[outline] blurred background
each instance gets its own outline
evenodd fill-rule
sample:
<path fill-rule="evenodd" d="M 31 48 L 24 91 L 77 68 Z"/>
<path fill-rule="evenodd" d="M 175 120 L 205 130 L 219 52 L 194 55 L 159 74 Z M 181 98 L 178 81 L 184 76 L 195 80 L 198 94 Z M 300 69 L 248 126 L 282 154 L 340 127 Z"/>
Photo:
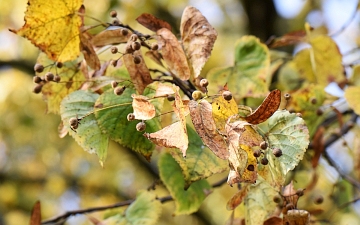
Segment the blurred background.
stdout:
<path fill-rule="evenodd" d="M 0 224 L 13 225 L 28 224 L 31 208 L 37 200 L 41 200 L 43 220 L 71 210 L 111 204 L 124 200 L 135 198 L 137 190 L 145 189 L 152 185 L 157 178 L 157 173 L 153 163 L 147 163 L 141 157 L 115 143 L 110 144 L 107 161 L 102 169 L 95 154 L 91 155 L 82 150 L 71 137 L 59 138 L 58 134 L 59 116 L 46 113 L 46 106 L 41 96 L 32 93 L 32 84 L 33 69 L 39 50 L 27 40 L 9 32 L 8 28 L 20 28 L 24 23 L 23 19 L 27 4 L 27 0 L 0 0 L 1 11 L 0 16 Z M 111 22 L 110 11 L 116 10 L 121 21 L 142 32 L 149 33 L 149 31 L 137 24 L 135 20 L 141 13 L 147 12 L 169 22 L 178 36 L 181 15 L 184 8 L 189 4 L 198 8 L 215 28 L 219 34 L 211 57 L 203 71 L 203 75 L 211 68 L 219 66 L 229 66 L 233 64 L 233 43 L 243 35 L 250 34 L 257 36 L 264 42 L 273 35 L 280 36 L 291 31 L 303 29 L 305 21 L 314 27 L 322 27 L 330 34 L 342 31 L 334 36 L 342 54 L 359 47 L 359 15 L 357 11 L 358 0 L 272 0 L 195 0 L 191 1 L 177 0 L 119 0 L 95 1 L 85 0 L 86 13 L 105 22 Z M 207 197 L 198 213 L 188 216 L 172 216 L 175 206 L 173 202 L 164 203 L 164 209 L 159 224 L 225 224 L 232 212 L 226 210 L 226 202 L 238 189 L 223 185 Z M 325 165 L 321 168 L 327 176 L 320 178 L 317 188 L 325 194 L 331 193 L 331 189 L 337 178 L 337 173 Z M 338 224 L 357 224 L 360 210 L 355 207 L 348 210 L 339 210 L 334 217 Z M 85 214 L 68 219 L 67 224 L 91 224 Z M 360 59 L 358 54 L 347 54 L 343 63 L 352 63 Z M 210 177 L 209 181 L 213 183 L 227 176 L 227 172 Z M 328 204 L 318 207 L 325 210 L 334 206 L 334 202 L 329 200 Z M 168 195 L 165 189 L 158 187 L 159 197 Z M 283 49 L 291 54 L 302 46 Z M 103 216 L 103 212 L 90 214 L 100 220 Z M 234 214 L 240 218 L 243 212 L 240 206 Z M 311 203 L 299 201 L 300 206 L 308 207 Z M 97 23 L 89 19 L 88 24 Z"/>

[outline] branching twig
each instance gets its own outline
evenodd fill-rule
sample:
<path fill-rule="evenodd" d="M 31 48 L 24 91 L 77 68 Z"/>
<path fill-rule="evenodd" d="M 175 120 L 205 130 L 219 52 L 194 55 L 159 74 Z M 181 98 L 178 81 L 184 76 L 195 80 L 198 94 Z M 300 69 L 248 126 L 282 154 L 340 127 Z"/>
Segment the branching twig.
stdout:
<path fill-rule="evenodd" d="M 99 211 L 126 206 L 127 206 L 134 202 L 136 200 L 134 199 L 129 199 L 131 200 L 127 200 L 110 205 L 97 207 L 93 207 L 84 209 L 69 211 L 52 219 L 46 220 L 41 222 L 43 223 L 40 224 L 56 224 L 60 222 L 65 222 L 69 217 L 81 214 L 85 214 L 94 212 Z M 163 203 L 174 200 L 170 194 L 169 196 L 166 196 L 159 198 L 156 199 L 162 203 Z M 215 188 L 219 187 L 226 182 L 227 178 L 225 178 L 213 184 L 212 187 Z"/>

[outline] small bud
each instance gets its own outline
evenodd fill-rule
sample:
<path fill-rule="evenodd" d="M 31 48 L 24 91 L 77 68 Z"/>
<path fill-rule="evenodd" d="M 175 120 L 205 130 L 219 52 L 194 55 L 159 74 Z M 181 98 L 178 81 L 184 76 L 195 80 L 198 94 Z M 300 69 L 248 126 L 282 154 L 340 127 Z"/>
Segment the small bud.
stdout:
<path fill-rule="evenodd" d="M 114 54 L 118 53 L 118 48 L 116 46 L 112 46 L 110 49 L 111 53 Z"/>
<path fill-rule="evenodd" d="M 117 16 L 117 12 L 114 10 L 113 10 L 109 13 L 112 18 L 118 17 Z"/>
<path fill-rule="evenodd" d="M 137 50 L 139 50 L 141 48 L 141 44 L 140 43 L 135 41 L 135 42 L 132 43 L 132 49 Z"/>
<path fill-rule="evenodd" d="M 117 62 L 119 61 L 115 60 L 111 60 L 111 63 L 113 67 L 116 67 L 117 66 Z"/>
<path fill-rule="evenodd" d="M 152 43 L 151 46 L 151 50 L 155 51 L 158 50 L 159 47 L 157 43 Z"/>
<path fill-rule="evenodd" d="M 135 115 L 133 113 L 129 113 L 127 116 L 127 120 L 130 121 L 136 120 L 135 119 Z"/>
<path fill-rule="evenodd" d="M 222 94 L 223 98 L 228 101 L 230 101 L 232 98 L 232 93 L 229 91 L 224 91 Z"/>
<path fill-rule="evenodd" d="M 34 69 L 34 71 L 39 73 L 43 72 L 44 68 L 45 67 L 41 64 L 35 64 Z"/>
<path fill-rule="evenodd" d="M 138 37 L 136 34 L 132 34 L 130 38 L 130 40 L 134 42 L 137 41 Z"/>
<path fill-rule="evenodd" d="M 319 195 L 315 197 L 314 202 L 316 204 L 322 204 L 324 200 L 322 196 L 320 195 Z"/>
<path fill-rule="evenodd" d="M 63 67 L 63 63 L 61 62 L 56 62 L 57 69 L 58 68 L 62 68 Z"/>
<path fill-rule="evenodd" d="M 300 113 L 296 113 L 296 116 L 302 118 L 302 114 Z"/>
<path fill-rule="evenodd" d="M 120 24 L 120 21 L 118 19 L 114 19 L 112 23 L 112 25 L 117 26 L 121 25 Z"/>
<path fill-rule="evenodd" d="M 111 84 L 112 88 L 116 88 L 118 86 L 118 82 L 116 81 L 111 81 Z"/>
<path fill-rule="evenodd" d="M 323 110 L 320 108 L 319 108 L 316 110 L 316 114 L 319 116 L 323 115 Z"/>
<path fill-rule="evenodd" d="M 206 88 L 208 85 L 209 84 L 207 79 L 201 79 L 200 82 L 200 86 Z"/>
<path fill-rule="evenodd" d="M 304 195 L 304 189 L 299 189 L 296 191 L 296 195 L 298 195 L 300 197 Z"/>
<path fill-rule="evenodd" d="M 284 96 L 285 100 L 290 100 L 291 96 L 289 93 L 285 93 Z"/>
<path fill-rule="evenodd" d="M 248 164 L 247 170 L 252 171 L 256 170 L 255 169 L 254 165 L 250 164 L 249 166 Z"/>
<path fill-rule="evenodd" d="M 261 164 L 263 165 L 267 165 L 268 163 L 268 159 L 265 157 L 261 159 Z"/>
<path fill-rule="evenodd" d="M 59 75 L 55 75 L 54 78 L 54 82 L 58 82 L 57 83 L 61 81 L 61 77 Z"/>
<path fill-rule="evenodd" d="M 141 62 L 141 57 L 139 56 L 135 56 L 133 59 L 134 63 L 136 64 L 140 64 Z"/>
<path fill-rule="evenodd" d="M 54 79 L 54 74 L 51 72 L 47 72 L 45 75 L 45 81 L 50 82 L 48 81 L 53 81 Z"/>
<path fill-rule="evenodd" d="M 133 47 L 129 44 L 127 46 L 126 44 L 125 52 L 129 54 L 133 53 L 135 51 L 131 48 Z"/>
<path fill-rule="evenodd" d="M 282 156 L 282 150 L 278 148 L 276 148 L 272 150 L 272 153 L 276 156 L 274 157 L 278 157 Z"/>
<path fill-rule="evenodd" d="M 33 82 L 36 83 L 40 83 L 42 81 L 41 77 L 37 76 L 34 76 L 33 78 Z"/>
<path fill-rule="evenodd" d="M 175 99 L 176 98 L 172 95 L 168 95 L 167 98 L 168 101 L 174 101 Z"/>
<path fill-rule="evenodd" d="M 118 95 L 122 95 L 125 89 L 126 89 L 124 85 L 123 87 L 116 87 L 114 90 L 114 94 L 120 96 Z"/>
<path fill-rule="evenodd" d="M 197 90 L 192 93 L 192 97 L 194 100 L 198 100 L 202 98 L 203 96 L 201 92 Z"/>
<path fill-rule="evenodd" d="M 125 36 L 128 34 L 128 30 L 126 29 L 121 29 L 121 33 L 124 37 Z"/>
<path fill-rule="evenodd" d="M 73 117 L 69 119 L 69 122 L 70 126 L 73 126 L 71 127 L 76 126 L 78 125 L 78 118 Z"/>
<path fill-rule="evenodd" d="M 281 198 L 279 195 L 275 195 L 273 198 L 273 201 L 276 203 L 280 203 L 282 199 Z"/>
<path fill-rule="evenodd" d="M 36 95 L 37 94 L 41 92 L 43 85 L 42 84 L 38 84 L 34 87 L 33 91 Z"/>
<path fill-rule="evenodd" d="M 141 132 L 145 131 L 146 127 L 146 124 L 142 121 L 143 122 L 139 122 L 136 126 L 136 130 L 140 132 Z"/>
<path fill-rule="evenodd" d="M 258 150 L 254 150 L 253 153 L 254 157 L 258 158 L 259 157 L 261 156 L 261 151 L 257 149 Z"/>
<path fill-rule="evenodd" d="M 264 141 L 260 143 L 260 148 L 264 150 L 266 150 L 268 146 L 267 142 L 265 141 Z"/>

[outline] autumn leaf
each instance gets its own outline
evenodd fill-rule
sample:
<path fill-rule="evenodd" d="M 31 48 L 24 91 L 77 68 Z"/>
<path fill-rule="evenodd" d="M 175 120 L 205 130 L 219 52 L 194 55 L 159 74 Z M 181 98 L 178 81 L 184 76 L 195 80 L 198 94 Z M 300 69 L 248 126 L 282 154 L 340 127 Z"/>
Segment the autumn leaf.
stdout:
<path fill-rule="evenodd" d="M 304 210 L 292 209 L 294 210 L 288 210 L 286 215 L 284 215 L 283 221 L 284 219 L 284 224 L 295 225 L 310 225 L 310 214 L 308 211 Z"/>
<path fill-rule="evenodd" d="M 264 221 L 263 225 L 283 225 L 283 219 L 277 216 L 273 216 L 269 218 Z"/>
<path fill-rule="evenodd" d="M 165 28 L 171 31 L 171 25 L 165 21 L 158 18 L 148 13 L 144 13 L 137 17 L 136 19 L 138 23 L 139 23 L 150 30 L 154 32 L 156 32 L 162 28 Z"/>
<path fill-rule="evenodd" d="M 186 155 L 186 151 L 188 147 L 188 137 L 186 132 L 185 134 L 182 123 L 178 121 L 156 132 L 152 133 L 144 133 L 144 136 L 150 140 L 157 145 L 165 147 L 173 148 L 177 148 L 181 150 L 184 158 Z"/>
<path fill-rule="evenodd" d="M 153 82 L 150 73 L 149 69 L 148 69 L 142 56 L 141 50 L 137 50 L 130 54 L 124 54 L 123 57 L 124 63 L 129 73 L 132 82 L 133 82 L 136 89 L 139 93 L 139 94 L 143 94 L 144 89 L 150 84 Z M 137 65 L 134 61 L 135 56 L 136 57 L 141 61 Z M 128 45 L 132 43 L 133 42 L 129 39 L 128 44 L 127 42 Z"/>
<path fill-rule="evenodd" d="M 84 32 L 80 33 L 80 47 L 81 51 L 83 54 L 86 62 L 89 67 L 95 70 L 99 70 L 100 68 L 100 61 L 96 53 L 90 40 L 91 39 L 91 35 L 87 32 Z"/>
<path fill-rule="evenodd" d="M 208 91 L 217 93 L 219 89 L 218 84 L 220 80 L 223 84 L 227 83 L 229 90 L 231 90 L 236 101 L 238 101 L 246 97 L 251 97 L 255 98 L 260 97 L 264 97 L 269 91 L 267 81 L 267 77 L 270 71 L 270 54 L 267 46 L 261 43 L 259 39 L 253 36 L 244 36 L 235 43 L 235 64 L 231 67 L 227 67 L 215 68 L 209 71 L 206 78 L 207 78 L 209 82 Z"/>
<path fill-rule="evenodd" d="M 79 56 L 80 52 L 80 27 L 82 23 L 80 15 L 77 13 L 83 2 L 83 0 L 59 0 L 50 2 L 45 0 L 29 0 L 27 10 L 25 14 L 25 24 L 18 30 L 10 29 L 10 31 L 28 39 L 36 46 L 44 52 L 52 60 L 62 62 L 73 60 Z"/>
<path fill-rule="evenodd" d="M 180 90 L 178 86 L 173 85 L 174 90 L 174 94 L 175 98 L 174 102 L 172 105 L 175 114 L 176 114 L 180 121 L 182 126 L 182 131 L 187 137 L 186 121 L 186 117 L 189 113 L 189 107 L 185 104 L 184 103 L 180 95 L 179 90 Z M 183 152 L 184 156 L 186 156 L 186 152 Z"/>
<path fill-rule="evenodd" d="M 125 29 L 127 28 L 122 28 L 115 27 L 117 28 L 110 27 L 105 30 L 104 30 L 92 37 L 91 42 L 93 46 L 97 47 L 101 47 L 107 45 L 113 45 L 123 43 L 127 43 L 127 42 L 132 34 L 132 32 L 128 30 L 126 31 L 128 31 L 126 35 L 123 35 L 122 29 Z"/>
<path fill-rule="evenodd" d="M 186 56 L 180 44 L 175 36 L 171 31 L 166 28 L 163 28 L 157 31 L 157 39 L 161 49 L 164 60 L 172 73 L 176 76 L 182 80 L 188 80 L 190 77 L 190 69 L 188 65 Z"/>
<path fill-rule="evenodd" d="M 134 112 L 135 119 L 140 120 L 149 120 L 155 117 L 156 113 L 156 111 L 155 106 L 150 103 L 148 97 L 140 95 L 132 94 L 131 97 L 133 98 L 132 105 Z"/>
<path fill-rule="evenodd" d="M 40 201 L 37 201 L 34 205 L 31 213 L 30 222 L 29 224 L 32 225 L 41 225 L 41 206 Z"/>
<path fill-rule="evenodd" d="M 306 34 L 305 30 L 298 30 L 300 31 L 295 31 L 291 32 L 279 37 L 277 37 L 273 39 L 268 43 L 267 44 L 269 48 L 275 48 L 282 47 L 290 45 L 294 45 L 305 40 L 306 36 Z"/>
<path fill-rule="evenodd" d="M 243 202 L 248 193 L 248 184 L 244 184 L 239 191 L 232 196 L 228 201 L 226 206 L 228 210 L 233 210 Z"/>
<path fill-rule="evenodd" d="M 228 149 L 227 144 L 224 137 L 218 133 L 212 114 L 212 106 L 208 101 L 204 100 L 200 101 L 199 103 L 193 100 L 189 102 L 190 113 L 191 119 L 195 129 L 206 146 L 208 146 L 211 151 L 218 157 L 222 159 L 226 159 L 229 157 L 229 153 Z"/>
<path fill-rule="evenodd" d="M 61 82 L 57 83 L 58 82 L 46 82 L 43 86 L 42 93 L 47 104 L 47 112 L 57 114 L 59 114 L 60 110 L 60 104 L 63 99 L 69 94 L 79 89 L 84 81 L 84 75 L 81 70 L 79 70 L 75 62 L 65 62 L 62 68 L 55 68 L 53 67 L 46 71 L 50 72 L 61 77 Z M 50 65 L 55 63 L 48 59 L 44 53 L 41 53 L 37 59 L 37 63 L 44 65 Z M 45 72 L 41 73 L 37 73 L 38 76 L 44 76 Z"/>
<path fill-rule="evenodd" d="M 173 95 L 175 93 L 174 86 L 166 83 L 159 83 L 158 88 L 157 87 L 155 97 L 164 97 L 169 95 Z"/>
<path fill-rule="evenodd" d="M 217 37 L 217 32 L 210 24 L 200 11 L 195 8 L 191 6 L 187 6 L 184 10 L 182 15 L 180 29 L 181 37 L 183 46 L 194 78 L 198 77 L 204 65 L 210 56 L 214 44 Z"/>
<path fill-rule="evenodd" d="M 187 190 L 184 190 L 185 184 L 184 178 L 182 173 L 181 168 L 178 164 L 169 153 L 163 153 L 158 162 L 159 169 L 160 173 L 160 177 L 163 182 L 168 190 L 175 201 L 176 209 L 174 215 L 180 215 L 185 214 L 187 215 L 197 211 L 201 205 L 203 201 L 209 192 L 211 188 L 210 184 L 205 180 L 200 180 L 193 183 L 190 186 Z"/>
<path fill-rule="evenodd" d="M 356 86 L 350 86 L 345 90 L 345 94 L 344 95 L 351 109 L 352 108 L 355 112 L 356 114 L 360 115 L 360 105 L 358 97 L 360 93 L 360 87 Z"/>
<path fill-rule="evenodd" d="M 251 124 L 257 124 L 261 123 L 265 121 L 273 115 L 279 107 L 281 102 L 281 91 L 277 90 L 273 90 L 273 91 L 269 93 L 260 106 L 250 115 L 243 118 L 245 120 Z"/>
<path fill-rule="evenodd" d="M 69 133 L 75 140 L 83 149 L 91 154 L 96 153 L 99 158 L 100 164 L 103 165 L 107 156 L 108 145 L 109 139 L 107 135 L 103 133 L 98 124 L 93 113 L 95 103 L 99 96 L 98 94 L 82 90 L 78 90 L 80 91 L 73 92 L 64 98 L 61 103 L 60 108 L 61 118 L 65 128 Z M 72 118 L 81 118 L 87 116 L 80 121 L 78 127 L 75 132 L 70 127 L 69 120 Z"/>
<path fill-rule="evenodd" d="M 209 177 L 214 174 L 222 172 L 228 169 L 228 164 L 227 160 L 223 160 L 214 155 L 212 151 L 203 145 L 202 141 L 196 132 L 192 128 L 187 126 L 189 142 L 186 158 L 178 151 L 167 151 L 170 153 L 180 166 L 184 177 L 185 183 L 185 189 L 187 189 L 192 183 L 201 179 L 205 179 Z"/>
<path fill-rule="evenodd" d="M 163 63 L 162 62 L 163 58 L 160 52 L 159 51 L 155 51 L 152 50 L 148 51 L 145 53 L 145 57 L 146 56 L 157 64 L 162 67 L 164 67 Z"/>

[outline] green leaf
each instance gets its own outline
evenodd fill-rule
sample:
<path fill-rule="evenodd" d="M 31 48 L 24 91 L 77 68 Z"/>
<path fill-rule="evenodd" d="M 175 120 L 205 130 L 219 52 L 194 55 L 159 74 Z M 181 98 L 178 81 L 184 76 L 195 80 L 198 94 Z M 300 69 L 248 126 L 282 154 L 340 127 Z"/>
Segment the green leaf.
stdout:
<path fill-rule="evenodd" d="M 349 86 L 345 91 L 345 97 L 351 109 L 352 108 L 355 112 L 356 114 L 360 115 L 360 103 L 359 99 L 360 93 L 360 87 L 356 86 Z"/>
<path fill-rule="evenodd" d="M 42 73 L 36 75 L 40 76 L 44 76 L 48 72 L 52 72 L 55 76 L 56 74 L 61 77 L 61 81 L 59 83 L 53 82 L 46 82 L 43 86 L 42 93 L 47 104 L 47 110 L 49 113 L 60 114 L 60 104 L 63 99 L 68 95 L 73 92 L 79 89 L 84 82 L 85 77 L 81 71 L 79 70 L 76 62 L 68 62 L 63 64 L 63 68 L 56 68 L 56 66 L 52 66 L 49 70 L 47 69 Z M 42 52 L 37 59 L 37 63 L 44 65 L 50 65 L 56 63 L 47 58 L 47 56 Z"/>
<path fill-rule="evenodd" d="M 286 174 L 296 166 L 302 159 L 309 144 L 309 132 L 303 119 L 299 117 L 294 113 L 290 114 L 287 110 L 278 111 L 265 122 L 259 125 L 259 128 L 264 132 L 269 144 L 268 149 L 264 152 L 270 164 L 265 166 L 259 164 L 258 171 L 259 175 L 272 185 L 278 187 L 284 184 Z M 282 156 L 278 157 L 275 157 L 271 150 L 277 148 L 282 149 Z"/>
<path fill-rule="evenodd" d="M 108 136 L 102 133 L 96 121 L 94 114 L 88 114 L 93 112 L 95 103 L 99 96 L 98 94 L 86 91 L 80 90 L 72 93 L 64 98 L 60 106 L 60 110 L 62 121 L 65 127 L 69 133 L 84 150 L 90 153 L 96 153 L 100 160 L 102 166 L 107 156 L 108 142 Z M 75 133 L 70 127 L 69 122 L 70 118 L 75 117 L 81 118 L 86 115 L 88 115 L 80 121 L 79 125 Z"/>
<path fill-rule="evenodd" d="M 214 174 L 223 172 L 228 169 L 228 161 L 218 158 L 210 149 L 203 145 L 202 141 L 198 135 L 191 127 L 187 126 L 187 130 L 189 139 L 189 146 L 188 146 L 186 158 L 183 157 L 181 152 L 173 150 L 168 150 L 180 166 L 185 180 L 185 190 L 194 182 L 198 180 L 207 178 Z"/>
<path fill-rule="evenodd" d="M 219 81 L 223 82 L 221 86 L 227 83 L 229 89 L 237 100 L 247 97 L 263 97 L 269 92 L 266 78 L 270 71 L 270 56 L 269 51 L 266 45 L 262 44 L 259 39 L 253 36 L 244 36 L 235 43 L 235 63 L 234 67 L 227 68 L 223 68 L 212 70 L 208 73 L 207 78 L 212 85 L 209 86 L 209 92 L 218 93 L 218 87 L 213 85 L 219 85 Z"/>
<path fill-rule="evenodd" d="M 302 50 L 296 54 L 293 61 L 296 65 L 298 72 L 301 74 L 302 78 L 307 80 L 312 83 L 316 83 L 325 86 L 331 82 L 335 82 L 339 83 L 345 80 L 344 69 L 342 63 L 342 56 L 335 42 L 331 37 L 323 35 L 320 35 L 313 37 L 309 40 L 309 44 L 311 44 L 311 48 Z"/>
<path fill-rule="evenodd" d="M 135 93 L 135 90 L 131 88 L 126 88 L 123 94 L 119 96 L 115 95 L 112 90 L 108 90 L 101 95 L 96 102 L 95 107 L 96 109 L 95 116 L 102 131 L 108 135 L 113 140 L 140 153 L 149 161 L 155 145 L 149 141 L 146 137 L 143 136 L 143 132 L 138 132 L 136 129 L 136 125 L 139 121 L 136 120 L 132 121 L 127 121 L 127 115 L 133 112 L 133 109 L 131 105 L 132 101 L 131 95 Z M 158 116 L 146 122 L 146 128 L 145 132 L 151 133 L 161 129 L 160 120 Z M 150 101 L 156 107 L 156 114 L 158 115 L 162 106 L 163 99 L 157 98 Z M 144 95 L 150 98 L 154 95 L 156 87 L 153 85 L 149 88 L 145 89 Z"/>
<path fill-rule="evenodd" d="M 277 195 L 277 191 L 266 182 L 259 178 L 255 184 L 248 186 L 248 193 L 244 201 L 246 210 L 246 225 L 256 225 L 263 224 L 264 220 L 268 217 L 273 214 L 276 209 L 276 204 L 273 200 L 273 196 Z"/>
<path fill-rule="evenodd" d="M 110 217 L 106 219 L 103 223 L 107 225 L 120 225 L 118 224 L 127 225 L 151 225 L 156 224 L 161 214 L 162 206 L 160 202 L 156 198 L 155 193 L 150 192 L 146 191 L 142 191 L 138 193 L 135 201 L 125 210 L 125 215 L 119 214 Z"/>
<path fill-rule="evenodd" d="M 207 192 L 212 188 L 206 180 L 200 180 L 195 182 L 186 190 L 184 190 L 185 182 L 181 170 L 181 168 L 169 153 L 165 153 L 161 155 L 158 163 L 160 172 L 160 177 L 163 182 L 175 200 L 176 208 L 175 215 L 186 214 L 190 214 L 197 211 L 205 198 Z"/>

